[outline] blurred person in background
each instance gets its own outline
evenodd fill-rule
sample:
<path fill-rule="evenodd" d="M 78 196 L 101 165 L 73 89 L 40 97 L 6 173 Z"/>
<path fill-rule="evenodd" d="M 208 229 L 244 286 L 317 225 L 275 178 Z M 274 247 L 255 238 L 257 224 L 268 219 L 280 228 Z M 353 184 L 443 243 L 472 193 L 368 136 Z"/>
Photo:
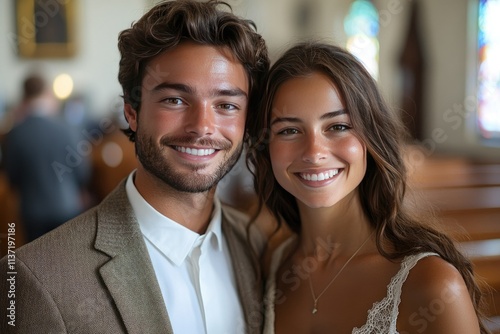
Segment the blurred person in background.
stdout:
<path fill-rule="evenodd" d="M 19 193 L 20 201 L 20 214 L 25 231 L 27 241 L 31 241 L 58 226 L 82 212 L 85 208 L 82 195 L 90 175 L 90 165 L 86 155 L 78 153 L 78 142 L 67 126 L 59 118 L 59 103 L 46 86 L 46 82 L 42 76 L 37 74 L 31 74 L 23 81 L 23 94 L 21 102 L 14 112 L 14 127 L 6 136 L 4 144 L 3 164 L 11 187 Z"/>

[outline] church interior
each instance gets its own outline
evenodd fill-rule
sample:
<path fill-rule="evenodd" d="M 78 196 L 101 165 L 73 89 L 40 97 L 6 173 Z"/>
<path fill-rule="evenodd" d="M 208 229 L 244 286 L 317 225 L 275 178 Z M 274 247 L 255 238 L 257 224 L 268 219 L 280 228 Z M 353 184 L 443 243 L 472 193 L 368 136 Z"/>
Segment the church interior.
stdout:
<path fill-rule="evenodd" d="M 407 127 L 409 139 L 406 152 L 411 189 L 417 197 L 429 202 L 443 225 L 456 239 L 458 244 L 472 261 L 487 294 L 487 311 L 493 331 L 500 334 L 500 69 L 499 0 L 226 0 L 237 14 L 253 20 L 267 43 L 272 61 L 295 42 L 307 40 L 327 41 L 346 48 L 361 59 L 377 82 L 387 102 Z M 120 131 L 127 126 L 124 119 L 120 85 L 117 79 L 119 55 L 117 45 L 118 34 L 158 1 L 152 0 L 86 0 L 54 1 L 18 0 L 0 2 L 0 96 L 0 142 L 21 121 L 22 115 L 16 114 L 22 101 L 24 79 L 33 73 L 41 74 L 56 97 L 59 115 L 78 138 L 77 149 L 67 151 L 66 161 L 51 171 L 65 176 L 83 158 L 90 162 L 90 174 L 82 192 L 81 201 L 87 209 L 99 202 L 136 167 L 134 145 Z M 15 225 L 15 247 L 20 247 L 28 240 L 24 233 L 17 188 L 11 185 L 4 169 L 4 156 L 0 149 L 0 258 L 7 253 L 10 227 Z M 248 198 L 252 197 L 252 183 L 242 165 L 222 182 L 220 193 L 231 204 L 243 210 L 249 210 Z"/>

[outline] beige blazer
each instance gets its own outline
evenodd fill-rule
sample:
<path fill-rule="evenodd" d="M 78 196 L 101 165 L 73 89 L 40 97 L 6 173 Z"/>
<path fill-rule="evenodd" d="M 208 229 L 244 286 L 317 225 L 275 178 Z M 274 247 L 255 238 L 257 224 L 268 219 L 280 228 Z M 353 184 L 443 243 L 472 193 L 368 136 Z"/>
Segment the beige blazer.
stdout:
<path fill-rule="evenodd" d="M 6 256 L 0 262 L 0 295 L 1 306 L 0 333 L 86 333 L 138 333 L 142 334 L 173 333 L 169 318 L 147 249 L 125 190 L 125 182 L 122 182 L 101 204 L 29 244 L 16 250 L 15 270 L 9 270 Z M 241 301 L 244 309 L 246 322 L 245 333 L 260 333 L 262 329 L 262 287 L 253 266 L 252 255 L 246 241 L 245 223 L 223 209 L 222 228 L 230 250 Z M 15 328 L 7 324 L 13 319 L 3 315 L 13 299 L 15 303 Z M 15 298 L 7 294 L 13 287 L 8 273 L 15 271 Z"/>

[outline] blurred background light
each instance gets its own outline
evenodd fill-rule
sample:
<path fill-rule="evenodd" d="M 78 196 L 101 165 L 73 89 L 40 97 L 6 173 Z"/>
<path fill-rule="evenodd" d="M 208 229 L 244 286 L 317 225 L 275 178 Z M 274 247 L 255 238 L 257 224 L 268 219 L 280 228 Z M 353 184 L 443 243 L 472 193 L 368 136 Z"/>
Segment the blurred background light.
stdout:
<path fill-rule="evenodd" d="M 53 86 L 53 91 L 56 97 L 62 100 L 68 98 L 71 94 L 73 90 L 73 79 L 67 74 L 60 74 L 54 79 Z"/>

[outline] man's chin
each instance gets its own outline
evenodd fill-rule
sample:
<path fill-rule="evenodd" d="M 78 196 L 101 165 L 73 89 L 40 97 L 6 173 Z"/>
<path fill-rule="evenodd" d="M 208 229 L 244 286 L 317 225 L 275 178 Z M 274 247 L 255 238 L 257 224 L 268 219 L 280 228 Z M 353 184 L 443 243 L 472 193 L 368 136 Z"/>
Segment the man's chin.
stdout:
<path fill-rule="evenodd" d="M 185 173 L 181 175 L 180 173 L 176 173 L 176 175 L 166 174 L 156 175 L 157 178 L 161 179 L 161 181 L 169 187 L 179 192 L 194 193 L 203 193 L 211 190 L 216 187 L 219 180 L 214 177 L 216 173 L 206 174 L 197 174 L 197 171 L 192 173 Z"/>

